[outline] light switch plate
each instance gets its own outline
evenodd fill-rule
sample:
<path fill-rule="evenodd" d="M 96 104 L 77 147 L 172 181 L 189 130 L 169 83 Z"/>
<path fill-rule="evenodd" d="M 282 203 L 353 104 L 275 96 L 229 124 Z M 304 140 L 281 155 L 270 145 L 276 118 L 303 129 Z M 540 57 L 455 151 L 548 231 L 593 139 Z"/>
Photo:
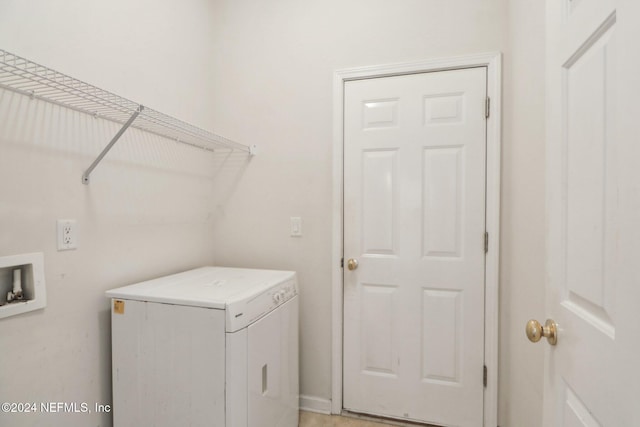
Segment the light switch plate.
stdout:
<path fill-rule="evenodd" d="M 292 217 L 290 218 L 291 228 L 291 234 L 289 234 L 293 237 L 301 237 L 302 235 L 302 228 L 301 217 Z"/>

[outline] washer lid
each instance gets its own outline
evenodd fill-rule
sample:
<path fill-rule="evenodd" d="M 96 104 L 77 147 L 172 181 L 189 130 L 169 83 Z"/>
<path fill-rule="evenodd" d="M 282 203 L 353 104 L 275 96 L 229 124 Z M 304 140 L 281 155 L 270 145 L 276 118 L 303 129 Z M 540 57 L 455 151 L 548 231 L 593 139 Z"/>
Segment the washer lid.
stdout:
<path fill-rule="evenodd" d="M 288 271 L 247 269 L 216 267 L 204 267 L 115 289 L 106 292 L 106 297 L 134 300 L 222 309 L 233 303 L 245 301 L 295 276 L 294 272 Z"/>

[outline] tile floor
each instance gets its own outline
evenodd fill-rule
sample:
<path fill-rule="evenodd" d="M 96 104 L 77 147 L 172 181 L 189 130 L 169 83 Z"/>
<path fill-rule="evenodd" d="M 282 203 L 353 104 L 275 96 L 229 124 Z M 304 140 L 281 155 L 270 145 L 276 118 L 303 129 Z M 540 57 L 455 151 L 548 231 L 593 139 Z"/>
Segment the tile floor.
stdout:
<path fill-rule="evenodd" d="M 387 427 L 391 425 L 348 417 L 333 415 L 326 415 L 302 411 L 300 413 L 300 421 L 299 426 L 302 427 Z"/>

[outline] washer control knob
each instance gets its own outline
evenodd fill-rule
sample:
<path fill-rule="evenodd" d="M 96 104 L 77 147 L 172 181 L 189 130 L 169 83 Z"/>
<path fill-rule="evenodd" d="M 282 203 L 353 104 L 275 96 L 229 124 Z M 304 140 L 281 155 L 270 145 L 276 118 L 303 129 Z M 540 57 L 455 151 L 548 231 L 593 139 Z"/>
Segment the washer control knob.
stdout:
<path fill-rule="evenodd" d="M 280 293 L 276 293 L 273 295 L 273 299 L 274 303 L 279 304 L 281 302 L 282 298 L 281 294 Z"/>

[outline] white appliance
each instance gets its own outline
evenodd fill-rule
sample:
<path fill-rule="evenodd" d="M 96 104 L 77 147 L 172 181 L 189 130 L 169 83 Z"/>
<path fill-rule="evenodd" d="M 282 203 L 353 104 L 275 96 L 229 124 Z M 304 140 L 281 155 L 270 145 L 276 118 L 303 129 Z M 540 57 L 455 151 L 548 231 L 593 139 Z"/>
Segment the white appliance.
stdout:
<path fill-rule="evenodd" d="M 256 427 L 297 427 L 299 394 L 298 373 L 298 292 L 295 272 L 214 267 L 205 267 L 112 290 L 105 293 L 111 299 L 112 338 L 113 412 L 115 427 L 136 426 L 154 427 L 197 426 Z"/>

